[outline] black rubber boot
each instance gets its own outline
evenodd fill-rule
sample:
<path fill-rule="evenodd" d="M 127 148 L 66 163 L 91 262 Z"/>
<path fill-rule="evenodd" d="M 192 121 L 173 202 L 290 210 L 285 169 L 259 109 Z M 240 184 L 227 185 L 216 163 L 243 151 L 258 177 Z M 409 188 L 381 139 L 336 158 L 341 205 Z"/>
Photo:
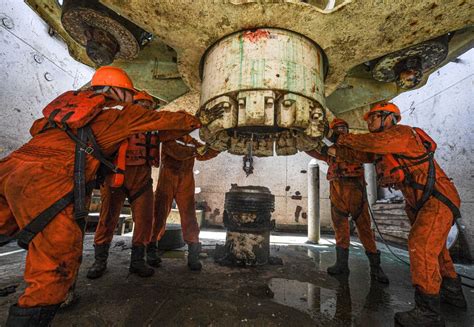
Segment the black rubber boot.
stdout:
<path fill-rule="evenodd" d="M 160 267 L 162 261 L 158 253 L 158 251 L 157 242 L 152 242 L 147 245 L 146 250 L 146 260 L 148 265 L 152 267 Z"/>
<path fill-rule="evenodd" d="M 381 253 L 378 249 L 376 253 L 372 253 L 366 252 L 366 254 L 369 260 L 370 264 L 370 272 L 371 278 L 379 282 L 384 284 L 388 284 L 389 283 L 389 279 L 388 278 L 382 269 L 380 265 L 381 262 L 380 257 Z"/>
<path fill-rule="evenodd" d="M 145 261 L 145 248 L 144 244 L 139 246 L 132 246 L 131 257 L 131 261 L 129 271 L 130 273 L 134 273 L 141 277 L 150 277 L 154 275 L 154 269 L 148 266 Z"/>
<path fill-rule="evenodd" d="M 440 296 L 441 302 L 447 303 L 462 309 L 467 309 L 467 304 L 463 293 L 461 279 L 458 275 L 457 278 L 443 278 L 440 291 Z"/>
<path fill-rule="evenodd" d="M 397 312 L 394 317 L 397 326 L 410 327 L 441 327 L 445 326 L 444 320 L 440 315 L 440 299 L 439 295 L 432 295 L 424 294 L 417 288 L 415 292 L 415 307 L 411 310 L 403 312 Z"/>
<path fill-rule="evenodd" d="M 195 271 L 199 271 L 202 269 L 202 265 L 199 259 L 199 254 L 201 250 L 201 243 L 192 243 L 188 244 L 188 266 L 190 270 Z"/>
<path fill-rule="evenodd" d="M 349 274 L 350 271 L 348 265 L 349 248 L 345 249 L 341 247 L 337 246 L 336 247 L 336 262 L 334 265 L 327 268 L 327 272 L 332 275 L 347 274 Z"/>
<path fill-rule="evenodd" d="M 9 314 L 6 323 L 5 327 L 46 327 L 50 325 L 59 307 L 59 304 L 55 305 L 36 307 L 26 308 L 18 307 L 16 304 L 11 306 L 9 310 Z"/>
<path fill-rule="evenodd" d="M 100 277 L 105 273 L 107 266 L 107 261 L 109 253 L 110 244 L 96 245 L 94 243 L 95 255 L 95 260 L 93 264 L 89 269 L 87 273 L 87 278 L 91 279 L 95 279 Z"/>

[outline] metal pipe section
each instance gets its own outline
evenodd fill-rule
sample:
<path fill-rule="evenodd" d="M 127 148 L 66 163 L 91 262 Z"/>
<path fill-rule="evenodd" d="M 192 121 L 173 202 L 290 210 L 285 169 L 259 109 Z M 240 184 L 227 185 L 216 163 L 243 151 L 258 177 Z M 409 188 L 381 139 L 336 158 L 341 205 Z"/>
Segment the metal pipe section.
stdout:
<path fill-rule="evenodd" d="M 320 239 L 320 194 L 319 190 L 320 186 L 319 179 L 319 166 L 316 160 L 312 159 L 308 165 L 308 239 L 307 243 L 314 244 L 318 244 Z"/>
<path fill-rule="evenodd" d="M 367 196 L 369 205 L 372 206 L 377 200 L 377 187 L 376 178 L 375 167 L 373 164 L 369 163 L 370 164 L 364 164 L 364 172 L 366 184 Z"/>

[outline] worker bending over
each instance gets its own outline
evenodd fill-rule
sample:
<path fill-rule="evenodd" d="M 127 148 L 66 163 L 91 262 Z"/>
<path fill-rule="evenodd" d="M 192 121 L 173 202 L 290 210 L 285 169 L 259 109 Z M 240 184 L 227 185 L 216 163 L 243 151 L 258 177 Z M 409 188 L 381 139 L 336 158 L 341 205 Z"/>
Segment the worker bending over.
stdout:
<path fill-rule="evenodd" d="M 2 240 L 15 237 L 22 246 L 28 249 L 24 275 L 27 286 L 17 303 L 11 306 L 6 326 L 48 326 L 75 279 L 81 262 L 83 241 L 83 231 L 80 226 L 87 215 L 91 192 L 99 167 L 102 163 L 117 175 L 124 172 L 109 160 L 128 137 L 137 133 L 159 130 L 169 130 L 170 136 L 184 135 L 201 125 L 196 118 L 185 113 L 153 112 L 131 103 L 135 92 L 132 82 L 125 72 L 115 67 L 100 67 L 93 76 L 90 89 L 83 91 L 69 91 L 58 97 L 43 110 L 44 117 L 35 121 L 30 131 L 33 138 L 27 143 L 0 162 L 0 232 Z"/>
<path fill-rule="evenodd" d="M 173 198 L 176 202 L 180 216 L 184 240 L 188 245 L 188 267 L 192 270 L 201 270 L 202 265 L 199 259 L 200 248 L 199 237 L 199 228 L 196 217 L 194 196 L 195 192 L 195 184 L 193 170 L 195 159 L 202 161 L 212 159 L 220 153 L 199 142 L 187 134 L 184 137 L 162 143 L 161 164 L 158 183 L 155 194 L 155 204 L 153 230 L 151 241 L 147 248 L 147 260 L 148 264 L 155 267 L 160 265 L 161 260 L 157 252 L 157 243 L 163 236 L 165 232 L 166 221 L 171 209 Z"/>
<path fill-rule="evenodd" d="M 307 152 L 310 156 L 327 162 L 329 166 L 327 176 L 330 186 L 331 216 L 336 238 L 336 264 L 327 268 L 327 272 L 332 275 L 345 274 L 349 273 L 348 261 L 350 240 L 349 215 L 351 216 L 356 225 L 359 238 L 365 250 L 370 263 L 370 274 L 373 279 L 382 283 L 389 283 L 388 278 L 383 271 L 380 265 L 380 251 L 377 250 L 374 234 L 371 228 L 371 224 L 368 205 L 364 175 L 364 169 L 362 163 L 354 163 L 343 161 L 337 162 L 335 158 L 327 155 L 327 153 L 319 153 L 313 150 Z M 347 122 L 341 119 L 336 118 L 330 123 L 330 127 L 335 133 L 342 134 L 348 134 L 349 126 Z"/>
<path fill-rule="evenodd" d="M 412 224 L 408 240 L 412 283 L 415 288 L 415 306 L 413 310 L 395 313 L 395 321 L 402 326 L 444 326 L 444 321 L 440 314 L 440 300 L 461 308 L 466 308 L 466 302 L 462 290 L 460 278 L 456 273 L 449 253 L 446 247 L 447 238 L 451 227 L 459 216 L 460 198 L 454 185 L 434 159 L 436 144 L 425 132 L 420 129 L 398 124 L 401 119 L 400 109 L 393 103 L 377 103 L 364 117 L 367 122 L 370 134 L 337 134 L 330 131 L 327 138 L 338 146 L 329 149 L 328 154 L 336 156 L 336 160 L 344 160 L 357 158 L 362 162 L 375 162 L 378 182 L 380 186 L 391 186 L 402 191 L 406 202 L 406 212 Z"/>
<path fill-rule="evenodd" d="M 152 164 L 156 164 L 159 154 L 159 146 L 158 135 L 149 132 L 136 134 L 128 138 L 125 160 L 126 165 L 123 184 L 117 187 L 113 187 L 113 175 L 109 175 L 101 186 L 100 190 L 101 198 L 101 207 L 99 219 L 94 239 L 95 261 L 88 271 L 87 277 L 93 279 L 101 277 L 106 270 L 110 245 L 118 222 L 125 198 L 128 198 L 134 223 L 130 266 L 129 271 L 143 277 L 149 277 L 154 274 L 154 270 L 146 265 L 144 257 L 145 253 L 145 247 L 150 240 L 153 221 L 153 195 L 151 171 Z M 142 91 L 134 95 L 134 102 L 149 110 L 153 110 L 155 106 L 153 99 L 150 95 Z"/>

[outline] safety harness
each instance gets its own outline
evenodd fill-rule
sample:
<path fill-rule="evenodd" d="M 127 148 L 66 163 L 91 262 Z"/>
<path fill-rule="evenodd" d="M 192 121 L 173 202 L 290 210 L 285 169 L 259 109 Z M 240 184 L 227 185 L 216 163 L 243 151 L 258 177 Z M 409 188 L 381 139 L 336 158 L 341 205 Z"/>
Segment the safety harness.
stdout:
<path fill-rule="evenodd" d="M 434 158 L 434 154 L 437 146 L 433 139 L 425 132 L 421 128 L 414 127 L 413 131 L 420 139 L 426 150 L 425 154 L 415 157 L 411 157 L 398 154 L 392 154 L 384 155 L 376 159 L 377 180 L 381 186 L 387 187 L 402 183 L 416 190 L 422 190 L 422 196 L 413 209 L 416 215 L 419 211 L 432 195 L 448 207 L 452 212 L 455 220 L 461 217 L 459 209 L 452 201 L 436 189 L 435 185 L 436 181 L 436 170 Z M 417 183 L 410 172 L 409 167 L 420 165 L 428 161 L 427 181 L 425 185 Z M 401 163 L 406 161 L 409 163 Z"/>
<path fill-rule="evenodd" d="M 111 162 L 102 152 L 96 141 L 95 137 L 89 123 L 103 110 L 103 106 L 106 100 L 104 95 L 89 91 L 70 91 L 61 95 L 50 103 L 43 111 L 43 115 L 48 119 L 48 123 L 41 132 L 51 128 L 60 128 L 75 142 L 74 185 L 73 190 L 47 208 L 37 216 L 13 237 L 3 236 L 0 245 L 3 245 L 16 238 L 18 245 L 24 249 L 28 249 L 29 244 L 34 238 L 39 233 L 63 210 L 72 202 L 74 202 L 74 218 L 82 231 L 85 223 L 85 219 L 88 215 L 88 209 L 86 205 L 86 201 L 96 184 L 95 180 L 86 183 L 86 156 L 91 155 L 109 170 L 115 173 L 125 173 Z M 71 129 L 77 129 L 76 135 Z"/>

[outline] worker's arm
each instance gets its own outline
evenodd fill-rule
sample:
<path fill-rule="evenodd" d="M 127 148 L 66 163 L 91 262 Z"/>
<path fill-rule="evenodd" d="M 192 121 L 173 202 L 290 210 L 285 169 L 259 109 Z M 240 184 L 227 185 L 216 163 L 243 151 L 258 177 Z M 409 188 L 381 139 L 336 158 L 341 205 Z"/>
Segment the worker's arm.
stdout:
<path fill-rule="evenodd" d="M 127 105 L 122 111 L 126 119 L 128 133 L 131 135 L 142 132 L 153 131 L 157 130 L 161 131 L 172 130 L 180 130 L 189 132 L 201 126 L 199 119 L 191 115 L 184 112 L 179 112 L 153 111 L 147 110 L 138 105 Z"/>
<path fill-rule="evenodd" d="M 162 143 L 162 151 L 167 155 L 176 160 L 182 161 L 194 158 L 197 154 L 196 151 L 196 147 L 193 145 L 189 147 L 188 143 L 183 141 L 183 137 L 181 139 L 169 141 Z"/>
<path fill-rule="evenodd" d="M 202 146 L 205 147 L 204 151 L 201 155 L 199 152 L 196 158 L 199 161 L 204 161 L 212 159 L 216 157 L 220 152 L 209 147 L 205 145 Z"/>
<path fill-rule="evenodd" d="M 335 157 L 336 162 L 362 163 L 372 163 L 375 159 L 375 154 L 371 153 L 359 151 L 349 148 L 345 146 L 336 146 L 331 152 Z"/>
<path fill-rule="evenodd" d="M 397 125 L 385 131 L 376 133 L 356 134 L 345 134 L 339 135 L 336 144 L 345 146 L 358 151 L 380 154 L 401 154 L 410 153 L 410 149 L 409 144 L 413 135 L 409 126 Z"/>

